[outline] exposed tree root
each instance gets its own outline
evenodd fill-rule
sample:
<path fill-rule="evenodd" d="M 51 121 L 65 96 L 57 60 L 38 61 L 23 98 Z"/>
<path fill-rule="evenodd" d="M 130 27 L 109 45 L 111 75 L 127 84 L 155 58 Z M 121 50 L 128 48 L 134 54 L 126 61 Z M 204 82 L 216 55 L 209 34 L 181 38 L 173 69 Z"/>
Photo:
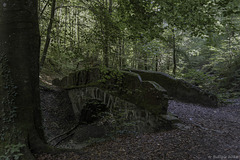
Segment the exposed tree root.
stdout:
<path fill-rule="evenodd" d="M 204 127 L 201 125 L 197 123 L 192 122 L 194 125 L 202 129 L 203 130 L 212 131 L 218 133 L 223 134 L 224 132 L 217 130 L 211 129 Z"/>
<path fill-rule="evenodd" d="M 80 124 L 79 122 L 78 124 L 73 127 L 67 131 L 57 136 L 52 138 L 53 139 L 48 140 L 48 143 L 52 142 L 52 141 L 57 139 L 66 135 L 68 137 L 72 135 L 74 133 L 70 133 L 77 128 Z M 56 143 L 55 146 L 57 145 Z M 66 139 L 65 137 L 64 139 Z M 59 142 L 58 141 L 58 143 L 59 143 Z"/>
<path fill-rule="evenodd" d="M 66 152 L 74 152 L 78 154 L 83 154 L 84 152 L 80 151 L 82 150 L 74 149 L 65 149 L 57 148 L 53 146 L 49 146 L 51 145 L 45 143 L 41 140 L 37 134 L 36 130 L 34 133 L 29 136 L 29 148 L 30 148 L 32 153 L 35 154 L 45 153 L 55 155 L 53 154 L 58 154 Z"/>
<path fill-rule="evenodd" d="M 69 134 L 60 139 L 57 143 L 54 144 L 54 146 L 56 146 L 66 139 L 75 134 L 73 133 L 75 132 L 73 132 Z"/>

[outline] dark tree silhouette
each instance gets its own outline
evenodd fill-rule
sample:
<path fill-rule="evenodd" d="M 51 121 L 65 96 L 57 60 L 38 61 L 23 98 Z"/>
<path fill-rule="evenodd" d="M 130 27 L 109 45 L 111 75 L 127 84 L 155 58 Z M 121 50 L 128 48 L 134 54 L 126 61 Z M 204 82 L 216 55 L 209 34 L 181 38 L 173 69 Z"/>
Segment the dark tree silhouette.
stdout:
<path fill-rule="evenodd" d="M 0 102 L 0 128 L 1 134 L 0 155 L 6 155 L 5 150 L 7 145 L 12 145 L 21 144 L 25 146 L 21 148 L 22 157 L 20 158 L 29 160 L 34 158 L 31 153 L 29 147 L 36 148 L 30 144 L 37 144 L 36 141 L 43 142 L 40 140 L 43 136 L 41 128 L 41 116 L 39 99 L 39 51 L 40 41 L 38 23 L 37 0 L 20 0 L 8 1 L 2 0 L 0 6 Z"/>

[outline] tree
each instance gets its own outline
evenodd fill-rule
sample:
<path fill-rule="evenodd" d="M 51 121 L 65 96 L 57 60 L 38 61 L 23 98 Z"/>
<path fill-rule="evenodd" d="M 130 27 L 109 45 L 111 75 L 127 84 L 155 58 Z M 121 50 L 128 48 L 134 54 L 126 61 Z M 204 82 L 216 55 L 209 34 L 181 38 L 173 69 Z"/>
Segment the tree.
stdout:
<path fill-rule="evenodd" d="M 0 153 L 4 158 L 8 157 L 12 159 L 14 155 L 19 156 L 23 159 L 29 160 L 34 159 L 28 147 L 34 148 L 42 141 L 36 142 L 42 138 L 43 140 L 43 133 L 41 129 L 41 119 L 39 97 L 39 49 L 40 41 L 38 23 L 37 0 L 28 1 L 24 0 L 20 0 L 18 1 L 1 1 L 0 8 L 0 74 L 0 128 L 1 134 Z M 11 155 L 6 155 L 6 149 L 12 150 L 13 146 L 21 150 L 15 152 Z"/>
<path fill-rule="evenodd" d="M 82 0 L 72 0 L 70 1 L 57 1 L 51 36 L 52 39 L 47 58 L 45 69 L 49 69 L 50 67 L 59 73 L 60 72 L 78 69 L 86 63 L 90 57 L 94 57 L 100 63 L 110 67 L 115 67 L 124 68 L 134 66 L 139 63 L 140 68 L 152 69 L 152 56 L 147 55 L 141 49 L 136 50 L 136 44 L 141 46 L 156 39 L 160 42 L 159 46 L 164 44 L 166 52 L 162 50 L 161 55 L 155 57 L 154 69 L 159 68 L 161 62 L 163 70 L 166 63 L 170 71 L 166 70 L 170 74 L 176 72 L 176 77 L 180 71 L 183 65 L 180 58 L 183 58 L 183 50 L 179 51 L 179 47 L 187 48 L 180 44 L 179 37 L 185 38 L 187 33 L 192 37 L 199 37 L 203 38 L 208 33 L 212 33 L 219 29 L 218 22 L 223 12 L 227 14 L 232 12 L 237 13 L 231 6 L 226 7 L 234 0 L 220 0 L 216 1 L 208 0 L 181 0 L 177 1 L 171 0 L 156 0 L 152 1 L 140 0 L 100 0 L 96 1 Z M 48 0 L 41 2 L 40 8 L 42 17 L 40 21 L 42 41 L 42 45 L 41 49 L 44 50 L 44 45 L 47 35 L 47 31 L 51 9 Z M 163 36 L 165 32 L 174 28 L 175 36 L 171 35 L 171 40 Z M 140 44 L 142 39 L 146 39 L 145 44 Z M 233 37 L 228 39 L 232 44 Z M 179 36 L 178 33 L 183 33 L 183 36 Z M 172 55 L 166 55 L 171 52 Z M 167 43 L 172 44 L 171 47 Z"/>
<path fill-rule="evenodd" d="M 51 9 L 51 15 L 50 20 L 48 25 L 47 34 L 46 40 L 43 52 L 40 64 L 41 69 L 42 68 L 44 64 L 47 54 L 48 48 L 50 43 L 51 37 L 50 38 L 52 27 L 52 26 L 54 18 L 55 10 L 55 6 L 56 0 L 52 0 Z"/>

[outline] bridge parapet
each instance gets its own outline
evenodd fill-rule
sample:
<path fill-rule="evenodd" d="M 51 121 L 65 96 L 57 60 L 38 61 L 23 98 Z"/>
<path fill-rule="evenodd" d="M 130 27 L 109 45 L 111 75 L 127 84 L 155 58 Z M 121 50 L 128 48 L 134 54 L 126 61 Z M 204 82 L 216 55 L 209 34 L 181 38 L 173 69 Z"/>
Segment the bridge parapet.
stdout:
<path fill-rule="evenodd" d="M 152 81 L 154 81 L 166 89 L 167 91 L 168 96 L 173 97 L 173 98 L 184 102 L 195 103 L 210 107 L 217 107 L 218 105 L 218 98 L 213 94 L 209 92 L 203 90 L 185 81 L 180 79 L 176 79 L 164 73 L 152 71 L 136 70 L 129 70 L 132 72 L 139 74 L 143 80 Z"/>

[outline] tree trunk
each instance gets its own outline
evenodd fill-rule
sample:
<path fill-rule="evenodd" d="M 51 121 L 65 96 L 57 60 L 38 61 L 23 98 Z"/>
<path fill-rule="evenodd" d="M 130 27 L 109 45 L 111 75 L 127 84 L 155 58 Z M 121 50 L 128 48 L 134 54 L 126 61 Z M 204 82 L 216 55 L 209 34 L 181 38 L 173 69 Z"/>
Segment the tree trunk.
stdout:
<path fill-rule="evenodd" d="M 62 19 L 61 21 L 62 13 L 62 8 L 60 8 L 58 18 L 59 22 L 58 23 L 58 30 L 59 28 L 58 32 L 60 33 L 60 32 L 62 28 Z M 60 51 L 62 46 L 62 39 L 61 35 L 59 36 L 58 37 L 58 51 Z M 58 52 L 58 56 L 60 56 L 60 52 Z"/>
<path fill-rule="evenodd" d="M 2 3 L 0 9 L 0 68 L 0 137 L 0 155 L 5 157 L 0 159 L 13 159 L 13 154 L 6 152 L 6 146 L 9 145 L 13 148 L 18 146 L 20 151 L 14 153 L 23 155 L 19 159 L 28 160 L 36 159 L 32 155 L 31 151 L 39 153 L 40 152 L 51 153 L 56 154 L 65 151 L 75 151 L 73 150 L 65 150 L 53 148 L 44 143 L 44 135 L 42 130 L 40 105 L 39 86 L 39 63 L 40 41 L 39 30 L 38 25 L 37 0 L 29 1 L 21 0 L 17 1 L 10 1 Z"/>
<path fill-rule="evenodd" d="M 83 54 L 80 52 L 80 26 L 79 28 L 80 22 L 79 17 L 77 17 L 77 41 L 78 49 L 78 53 L 79 53 Z M 79 10 L 77 15 L 79 15 L 80 11 L 79 13 Z"/>
<path fill-rule="evenodd" d="M 121 56 L 122 52 L 122 47 L 121 38 L 119 38 L 118 51 L 118 60 L 119 68 L 122 69 L 122 56 L 121 58 L 122 54 Z"/>
<path fill-rule="evenodd" d="M 166 67 L 169 74 L 170 72 L 170 62 L 171 64 L 170 59 L 171 59 L 170 55 L 167 55 L 166 59 L 167 57 L 167 64 L 166 62 L 167 67 Z"/>
<path fill-rule="evenodd" d="M 39 18 L 40 20 L 42 16 L 49 3 L 50 0 L 48 0 L 43 8 L 40 13 Z M 39 1 L 39 6 L 40 6 L 41 3 L 40 0 Z M 39 7 L 39 11 L 40 11 L 40 7 Z"/>
<path fill-rule="evenodd" d="M 20 152 L 23 154 L 22 159 L 30 160 L 35 158 L 31 154 L 28 141 L 30 137 L 36 137 L 33 139 L 39 139 L 36 131 L 37 129 L 41 138 L 43 138 L 43 133 L 41 129 L 41 122 L 39 90 L 39 59 L 40 39 L 38 25 L 38 18 L 37 5 L 38 1 L 36 0 L 30 1 L 21 0 L 17 1 L 7 1 L 1 4 L 0 11 L 0 66 L 0 109 L 0 128 L 3 134 L 1 134 L 0 155 L 11 156 L 9 155 L 5 155 L 5 145 L 15 145 L 19 143 L 26 146 L 22 147 Z"/>
<path fill-rule="evenodd" d="M 64 24 L 65 22 L 64 27 L 64 51 L 67 52 L 67 43 L 66 45 L 67 37 L 67 30 L 68 16 L 68 9 L 66 6 L 65 11 L 65 17 Z"/>
<path fill-rule="evenodd" d="M 54 18 L 55 10 L 55 6 L 56 0 L 52 0 L 51 13 L 51 15 L 47 31 L 47 36 L 43 52 L 41 59 L 40 66 L 40 70 L 43 66 L 46 58 L 48 48 L 50 43 L 51 38 L 50 36 L 52 28 L 52 26 Z"/>
<path fill-rule="evenodd" d="M 122 67 L 122 68 L 126 68 L 126 64 L 125 53 L 125 42 L 123 37 L 122 40 L 122 47 L 121 51 L 122 51 L 121 56 L 121 60 L 122 62 L 121 61 Z"/>
<path fill-rule="evenodd" d="M 147 70 L 148 70 L 148 60 L 146 59 L 148 59 L 147 55 L 148 54 L 144 52 L 144 69 Z"/>
<path fill-rule="evenodd" d="M 107 34 L 106 32 L 105 36 L 103 47 L 104 61 L 104 65 L 107 67 L 109 67 L 109 63 L 108 50 L 108 35 L 106 35 Z"/>
<path fill-rule="evenodd" d="M 111 16 L 112 12 L 112 0 L 109 0 L 109 13 Z"/>
<path fill-rule="evenodd" d="M 8 144 L 11 148 L 16 147 L 21 150 L 19 152 L 15 150 L 15 154 L 22 154 L 20 159 L 25 160 L 30 160 L 35 159 L 31 152 L 40 153 L 42 152 L 56 154 L 68 151 L 82 153 L 79 151 L 53 148 L 44 143 L 44 135 L 42 130 L 39 89 L 39 63 L 40 39 L 38 23 L 37 0 L 30 1 L 20 0 L 18 1 L 7 1 L 0 4 L 0 57 L 0 134 L 0 151 L 1 159 L 13 159 L 14 154 L 8 153 L 6 151 L 6 147 Z"/>
<path fill-rule="evenodd" d="M 155 71 L 158 71 L 158 56 L 156 54 L 155 59 Z"/>
<path fill-rule="evenodd" d="M 176 63 L 176 46 L 175 42 L 176 44 L 175 39 L 175 34 L 173 29 L 173 38 L 172 36 L 173 40 L 173 73 L 175 76 L 176 72 L 176 66 L 177 68 Z"/>
<path fill-rule="evenodd" d="M 226 31 L 228 38 L 228 48 L 229 60 L 228 61 L 229 65 L 231 65 L 233 57 L 231 47 L 232 46 L 231 43 L 231 38 L 233 34 L 232 35 L 233 30 L 232 32 L 230 25 L 227 25 Z"/>

